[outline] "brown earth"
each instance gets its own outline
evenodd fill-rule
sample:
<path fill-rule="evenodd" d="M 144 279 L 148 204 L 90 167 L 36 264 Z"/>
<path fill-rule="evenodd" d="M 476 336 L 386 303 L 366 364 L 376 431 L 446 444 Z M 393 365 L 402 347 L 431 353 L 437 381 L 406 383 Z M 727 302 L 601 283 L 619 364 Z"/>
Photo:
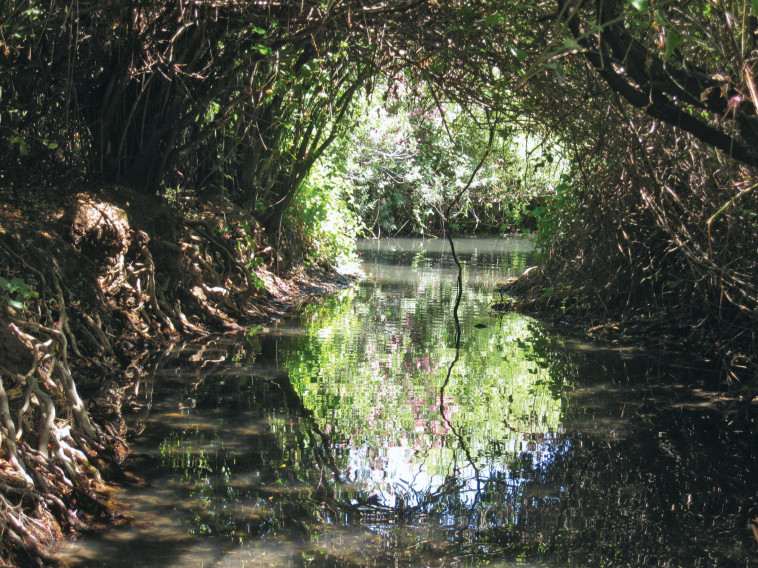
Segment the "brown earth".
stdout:
<path fill-rule="evenodd" d="M 186 194 L 170 204 L 118 186 L 89 186 L 20 195 L 0 188 L 0 435 L 2 439 L 0 467 L 0 565 L 47 565 L 53 562 L 47 551 L 56 538 L 99 522 L 117 522 L 108 495 L 107 477 L 119 474 L 118 464 L 127 457 L 126 427 L 121 416 L 122 394 L 144 371 L 139 364 L 145 353 L 162 343 L 182 338 L 243 331 L 245 327 L 282 317 L 312 296 L 349 285 L 357 276 L 345 276 L 321 267 L 302 268 L 303 250 L 286 234 L 280 244 L 270 243 L 261 227 L 240 209 L 221 197 L 201 202 Z"/>

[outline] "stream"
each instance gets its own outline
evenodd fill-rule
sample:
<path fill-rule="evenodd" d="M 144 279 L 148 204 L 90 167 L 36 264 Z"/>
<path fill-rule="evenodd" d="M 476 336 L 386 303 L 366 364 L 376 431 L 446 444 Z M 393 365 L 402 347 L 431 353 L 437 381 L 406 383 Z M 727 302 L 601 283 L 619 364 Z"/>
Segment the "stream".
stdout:
<path fill-rule="evenodd" d="M 754 409 L 722 395 L 719 369 L 689 357 L 583 343 L 525 314 L 492 312 L 493 288 L 507 277 L 519 275 L 533 262 L 530 241 L 515 239 L 460 239 L 455 246 L 464 267 L 458 351 L 453 313 L 457 271 L 446 240 L 387 239 L 362 241 L 359 248 L 366 279 L 353 287 L 317 300 L 299 315 L 240 334 L 175 345 L 154 355 L 133 397 L 138 401 L 128 423 L 135 433 L 126 467 L 134 482 L 116 487 L 115 497 L 134 521 L 58 545 L 57 556 L 65 566 L 156 567 L 551 567 L 745 567 L 758 565 L 758 525 L 751 529 L 750 520 L 758 518 L 758 450 Z"/>

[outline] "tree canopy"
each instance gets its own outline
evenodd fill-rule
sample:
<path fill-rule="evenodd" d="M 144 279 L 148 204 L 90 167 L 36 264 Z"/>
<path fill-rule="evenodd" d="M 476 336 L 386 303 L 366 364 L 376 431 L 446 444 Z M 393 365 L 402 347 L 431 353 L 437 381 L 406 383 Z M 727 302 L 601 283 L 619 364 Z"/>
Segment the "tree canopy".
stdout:
<path fill-rule="evenodd" d="M 90 174 L 129 183 L 151 193 L 162 184 L 225 184 L 245 201 L 287 204 L 310 166 L 338 134 L 358 89 L 370 89 L 382 75 L 393 81 L 425 82 L 436 101 L 451 100 L 467 107 L 477 105 L 493 111 L 492 120 L 538 118 L 541 110 L 530 101 L 549 99 L 558 112 L 572 112 L 565 102 L 577 91 L 587 98 L 607 89 L 650 116 L 681 129 L 746 164 L 756 165 L 755 83 L 753 75 L 756 14 L 748 3 L 709 2 L 581 1 L 505 2 L 501 1 L 445 2 L 410 0 L 367 3 L 355 1 L 265 2 L 110 2 L 48 3 L 19 0 L 5 3 L 0 14 L 2 32 L 2 128 L 11 145 L 24 156 L 45 146 L 63 154 L 62 161 L 80 161 Z"/>

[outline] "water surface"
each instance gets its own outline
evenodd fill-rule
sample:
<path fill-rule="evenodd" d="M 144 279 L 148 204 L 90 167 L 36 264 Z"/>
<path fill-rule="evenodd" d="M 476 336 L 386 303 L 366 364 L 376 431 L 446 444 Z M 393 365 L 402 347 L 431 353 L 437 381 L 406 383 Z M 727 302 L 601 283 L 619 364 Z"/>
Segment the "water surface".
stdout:
<path fill-rule="evenodd" d="M 70 566 L 409 566 L 704 566 L 749 566 L 758 563 L 758 545 L 748 524 L 758 516 L 758 471 L 753 410 L 719 394 L 719 372 L 692 359 L 577 343 L 525 315 L 492 313 L 493 288 L 505 278 L 519 274 L 531 263 L 529 242 L 509 239 L 463 239 L 456 244 L 464 267 L 464 288 L 459 312 L 460 348 L 452 309 L 457 271 L 445 241 L 404 240 L 363 241 L 360 251 L 367 277 L 361 284 L 311 304 L 301 316 L 244 334 L 175 346 L 153 357 L 150 373 L 130 397 L 135 440 L 128 466 L 137 481 L 118 492 L 135 522 L 61 546 L 60 557 Z"/>

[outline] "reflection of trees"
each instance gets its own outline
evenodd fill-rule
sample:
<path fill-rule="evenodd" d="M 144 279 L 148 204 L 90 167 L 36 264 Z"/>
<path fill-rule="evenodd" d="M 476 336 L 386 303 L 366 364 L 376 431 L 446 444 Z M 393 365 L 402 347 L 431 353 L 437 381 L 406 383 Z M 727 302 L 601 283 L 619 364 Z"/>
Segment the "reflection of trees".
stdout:
<path fill-rule="evenodd" d="M 191 369 L 180 402 L 189 419 L 153 432 L 162 439 L 162 462 L 184 494 L 192 531 L 239 541 L 267 537 L 303 544 L 303 565 L 338 566 L 438 565 L 451 557 L 473 564 L 485 559 L 540 559 L 551 563 L 596 566 L 746 566 L 752 560 L 747 522 L 758 515 L 754 464 L 758 448 L 749 433 L 736 434 L 716 410 L 677 408 L 669 391 L 659 397 L 650 385 L 662 382 L 658 372 L 639 360 L 621 358 L 609 351 L 572 351 L 530 319 L 512 313 L 480 330 L 465 304 L 484 305 L 489 292 L 464 288 L 459 337 L 441 284 L 430 279 L 423 298 L 401 300 L 388 283 L 376 282 L 325 300 L 305 313 L 305 334 L 284 340 L 251 338 L 248 342 L 207 344 L 202 354 L 189 350 L 165 359 L 158 377 Z M 380 499 L 372 475 L 386 473 L 389 451 L 406 451 L 410 475 L 384 481 L 394 501 Z M 354 548 L 337 545 L 322 555 L 309 554 L 320 546 L 311 537 L 338 542 L 346 534 L 361 535 Z M 608 382 L 598 387 L 577 388 L 576 384 L 584 373 Z M 643 387 L 634 387 L 635 377 L 643 377 Z"/>
<path fill-rule="evenodd" d="M 335 521 L 338 515 L 333 487 L 339 473 L 331 441 L 313 420 L 284 373 L 275 366 L 276 341 L 251 339 L 236 344 L 228 339 L 214 340 L 202 346 L 174 347 L 169 358 L 164 353 L 157 361 L 147 385 L 163 383 L 172 376 L 181 376 L 180 390 L 168 398 L 181 414 L 169 413 L 173 424 L 165 424 L 162 416 L 152 417 L 144 409 L 138 419 L 148 424 L 144 434 L 155 439 L 161 454 L 161 465 L 182 495 L 177 505 L 187 510 L 190 533 L 223 536 L 235 541 L 278 532 L 306 535 L 308 523 L 319 523 L 327 519 Z M 147 409 L 157 412 L 151 388 Z M 255 371 L 249 366 L 255 359 L 257 366 Z M 166 400 L 166 393 L 154 395 Z"/>
<path fill-rule="evenodd" d="M 397 523 L 414 525 L 414 531 L 427 532 L 427 553 L 442 554 L 471 547 L 463 542 L 486 526 L 487 512 L 499 501 L 512 503 L 521 483 L 508 477 L 512 462 L 519 464 L 530 454 L 559 427 L 560 407 L 554 392 L 561 378 L 549 357 L 559 349 L 533 321 L 516 314 L 505 315 L 500 324 L 474 330 L 473 326 L 490 301 L 491 291 L 477 287 L 458 287 L 458 300 L 465 308 L 460 312 L 450 309 L 451 283 L 441 278 L 438 271 L 451 268 L 437 264 L 435 274 L 425 277 L 422 270 L 417 282 L 424 294 L 398 295 L 393 274 L 359 289 L 360 299 L 348 293 L 311 309 L 307 321 L 308 334 L 287 349 L 284 361 L 294 387 L 322 426 L 331 430 L 334 440 L 361 449 L 367 467 L 385 469 L 380 455 L 389 447 L 407 444 L 409 462 L 417 464 L 413 478 L 390 478 L 384 489 L 395 498 L 390 502 L 362 498 L 356 501 L 365 509 L 362 522 L 384 532 Z M 442 528 L 450 518 L 456 526 L 478 527 L 458 533 Z M 414 481 L 422 471 L 435 478 L 434 483 Z M 427 263 L 416 253 L 408 262 Z M 393 533 L 394 543 L 404 540 L 401 535 Z M 466 326 L 470 333 L 461 334 L 461 326 Z M 394 268 L 382 266 L 376 273 Z M 507 486 L 499 482 L 505 475 Z"/>
<path fill-rule="evenodd" d="M 615 442 L 598 436 L 578 434 L 541 442 L 554 448 L 549 461 L 537 461 L 529 451 L 512 455 L 506 467 L 482 467 L 474 485 L 465 475 L 449 476 L 438 489 L 412 495 L 413 506 L 394 510 L 394 521 L 414 528 L 413 534 L 425 543 L 423 550 L 416 549 L 417 542 L 398 543 L 396 547 L 414 550 L 416 560 L 465 555 L 481 558 L 541 559 L 549 564 L 614 567 L 683 566 L 748 567 L 756 562 L 755 544 L 747 522 L 758 514 L 754 469 L 757 446 L 748 429 L 736 434 L 721 410 L 685 409 L 657 409 L 643 407 L 632 425 L 634 434 Z M 719 448 L 718 457 L 714 458 L 712 448 Z"/>
<path fill-rule="evenodd" d="M 592 566 L 745 566 L 756 560 L 755 545 L 747 528 L 748 519 L 758 512 L 754 472 L 757 444 L 748 432 L 736 433 L 721 411 L 697 409 L 655 409 L 656 402 L 638 411 L 646 417 L 635 420 L 634 434 L 615 442 L 590 436 L 576 435 L 562 441 L 562 448 L 553 461 L 526 474 L 528 481 L 523 485 L 521 511 L 514 524 L 509 510 L 489 517 L 495 523 L 486 530 L 489 540 L 502 550 L 539 552 L 557 560 Z"/>
<path fill-rule="evenodd" d="M 452 347 L 455 340 L 455 325 L 450 302 L 455 292 L 454 288 L 458 270 L 450 253 L 435 255 L 413 251 L 396 250 L 384 253 L 380 259 L 367 259 L 367 268 L 371 273 L 384 275 L 382 279 L 361 288 L 360 292 L 367 308 L 374 305 L 381 307 L 386 319 L 385 324 L 400 323 L 410 314 L 412 321 L 410 335 L 416 349 L 420 352 L 432 350 L 441 344 Z M 476 259 L 470 254 L 461 254 L 460 258 L 467 279 L 472 261 L 484 264 L 487 269 L 477 268 L 474 279 L 488 274 L 495 281 L 509 275 L 521 273 L 526 266 L 527 254 L 495 255 L 480 253 Z M 487 311 L 492 295 L 491 286 L 467 286 L 463 290 L 461 301 L 463 307 L 460 314 L 462 324 L 464 328 Z M 416 269 L 417 287 L 414 294 L 396 297 L 397 283 L 407 281 L 409 265 Z M 468 345 L 464 342 L 462 347 L 465 352 Z"/>
<path fill-rule="evenodd" d="M 624 435 L 618 438 L 578 433 L 567 434 L 521 430 L 517 448 L 500 437 L 484 448 L 469 444 L 470 431 L 455 413 L 449 420 L 459 435 L 448 434 L 446 449 L 452 465 L 436 485 L 398 488 L 399 498 L 392 508 L 376 501 L 369 490 L 351 485 L 341 474 L 348 468 L 349 450 L 342 445 L 343 433 L 337 413 L 326 420 L 321 406 L 311 410 L 285 374 L 274 366 L 278 354 L 275 340 L 263 340 L 255 350 L 255 368 L 230 366 L 240 346 L 217 344 L 206 356 L 217 361 L 226 348 L 226 362 L 213 365 L 191 360 L 193 351 L 179 352 L 179 358 L 165 360 L 158 379 L 195 365 L 194 379 L 186 381 L 181 403 L 190 409 L 188 421 L 163 428 L 153 423 L 147 430 L 163 440 L 162 466 L 171 470 L 184 496 L 179 502 L 193 514 L 189 529 L 196 534 L 221 535 L 234 542 L 268 536 L 299 542 L 319 533 L 324 540 L 341 527 L 366 527 L 369 542 L 381 537 L 382 547 L 363 563 L 345 549 L 320 556 L 323 566 L 378 565 L 437 565 L 445 558 L 468 558 L 471 565 L 488 558 L 540 558 L 549 562 L 594 566 L 744 566 L 751 555 L 747 520 L 758 515 L 753 469 L 758 448 L 747 430 L 737 436 L 718 411 L 661 406 L 669 397 L 652 398 L 650 386 L 644 392 L 652 401 L 642 401 L 642 394 L 622 384 L 613 392 L 585 389 L 584 399 L 564 407 L 564 419 L 592 425 L 600 407 L 608 418 L 624 416 Z M 531 340 L 530 364 L 558 349 L 548 336 Z M 623 362 L 604 354 L 598 357 L 609 376 L 623 377 Z M 580 360 L 565 355 L 555 363 L 560 368 L 574 368 Z M 326 398 L 338 411 L 341 399 Z M 719 448 L 718 460 L 712 457 L 713 447 Z"/>
<path fill-rule="evenodd" d="M 178 353 L 178 359 L 163 361 L 164 372 L 195 367 L 184 387 L 184 407 L 202 415 L 223 414 L 225 422 L 219 430 L 212 423 L 192 428 L 175 427 L 162 435 L 163 465 L 177 473 L 189 500 L 203 504 L 193 509 L 192 530 L 197 533 L 252 537 L 257 534 L 302 533 L 336 520 L 384 531 L 396 523 L 465 509 L 470 492 L 471 466 L 494 471 L 503 464 L 498 434 L 471 428 L 471 424 L 487 424 L 487 408 L 458 417 L 459 400 L 454 397 L 470 396 L 477 389 L 466 381 L 485 362 L 465 355 L 458 373 L 447 379 L 453 396 L 438 396 L 452 352 L 448 347 L 449 321 L 434 328 L 437 340 L 418 340 L 414 313 L 438 314 L 447 291 L 434 277 L 427 284 L 436 291 L 412 305 L 377 286 L 368 290 L 349 290 L 312 307 L 306 315 L 308 332 L 284 353 L 289 376 L 266 364 L 282 357 L 273 341 L 265 340 L 253 351 L 221 342 L 201 354 Z M 378 450 L 405 431 L 414 439 L 416 428 L 423 431 L 416 446 L 418 462 L 438 473 L 435 486 L 398 487 L 394 507 L 379 504 L 366 486 L 352 486 L 346 477 L 351 448 L 368 443 L 367 457 L 382 460 Z M 399 403 L 385 408 L 370 400 L 357 420 L 386 426 L 382 439 L 373 444 L 364 433 L 352 434 L 358 424 L 353 410 L 362 406 L 364 398 L 358 384 Z M 501 369 L 520 371 L 528 358 L 518 346 L 508 361 L 499 356 Z M 513 339 L 506 334 L 496 342 L 480 338 L 477 352 L 498 350 Z M 502 389 L 508 382 L 503 376 L 484 400 L 490 404 L 503 397 Z M 467 290 L 465 301 L 487 305 L 489 292 Z M 246 433 L 243 424 L 263 419 L 269 427 L 263 432 Z M 463 437 L 474 437 L 476 456 L 468 455 Z M 542 384 L 540 393 L 524 391 L 524 396 L 553 396 Z M 517 324 L 513 332 L 527 340 L 528 328 Z M 240 372 L 239 364 L 248 365 L 255 361 L 257 372 Z M 375 333 L 375 323 L 393 330 L 389 335 Z M 460 443 L 445 442 L 454 430 Z M 529 436 L 528 429 L 517 433 L 521 439 Z M 358 362 L 359 374 L 348 375 Z M 354 301 L 357 294 L 365 294 L 360 302 Z M 435 446 L 436 455 L 430 455 L 429 446 Z M 487 332 L 501 333 L 495 326 Z"/>
<path fill-rule="evenodd" d="M 360 389 L 361 384 L 370 389 L 369 373 L 348 381 L 343 374 L 332 386 L 319 378 L 344 364 L 337 352 L 356 335 L 368 353 L 385 381 L 393 377 L 402 385 L 408 366 L 394 365 L 392 344 L 400 345 L 404 362 L 435 361 L 438 370 L 428 380 L 439 389 L 434 410 L 443 423 L 445 458 L 449 466 L 438 485 L 415 487 L 410 483 L 396 489 L 401 496 L 392 508 L 374 504 L 369 508 L 376 513 L 375 526 L 411 526 L 424 548 L 393 533 L 397 549 L 413 550 L 416 560 L 449 555 L 499 556 L 544 559 L 597 566 L 711 565 L 745 565 L 748 510 L 756 517 L 756 498 L 747 479 L 755 449 L 746 450 L 747 438 L 732 440 L 724 423 L 720 442 L 699 434 L 719 421 L 715 413 L 700 422 L 697 415 L 671 409 L 651 414 L 656 405 L 643 410 L 635 400 L 618 409 L 623 421 L 596 429 L 625 434 L 620 440 L 591 434 L 565 434 L 556 426 L 565 416 L 574 419 L 584 411 L 589 425 L 617 404 L 607 388 L 598 389 L 605 397 L 594 401 L 566 399 L 551 427 L 549 405 L 534 405 L 534 401 L 551 401 L 565 384 L 563 377 L 579 377 L 589 369 L 591 376 L 606 377 L 613 388 L 623 391 L 630 378 L 653 369 L 647 361 L 623 359 L 613 352 L 589 350 L 580 355 L 552 337 L 534 322 L 511 313 L 503 317 L 502 328 L 463 334 L 459 360 L 434 329 L 426 332 L 438 341 L 415 342 L 415 337 L 399 328 L 383 346 L 361 316 L 331 324 L 328 309 L 311 323 L 320 340 L 297 347 L 302 356 L 314 358 L 309 370 L 302 367 L 290 376 L 308 407 L 316 408 L 316 415 L 338 431 L 361 424 L 361 400 L 380 408 L 379 399 Z M 729 463 L 702 463 L 709 448 L 731 445 L 733 457 Z M 735 479 L 739 497 L 718 498 L 718 480 Z M 385 294 L 378 283 L 371 292 L 382 295 L 383 309 L 392 303 L 391 288 Z M 403 407 L 383 398 L 385 412 L 398 417 Z M 464 400 L 465 413 L 443 411 L 453 400 Z M 691 501 L 704 492 L 712 495 L 699 505 Z M 425 309 L 434 310 L 434 297 L 425 297 Z M 339 342 L 332 344 L 328 335 L 339 328 Z M 429 467 L 431 454 L 426 453 L 422 461 Z M 481 429 L 495 422 L 503 428 Z M 742 560 L 728 560 L 729 551 Z M 496 381 L 504 375 L 510 377 L 506 383 Z M 346 302 L 343 314 L 353 313 Z M 411 384 L 421 376 L 411 373 Z"/>
<path fill-rule="evenodd" d="M 551 344 L 544 331 L 522 316 L 510 314 L 503 318 L 501 327 L 474 330 L 463 337 L 460 358 L 454 369 L 449 365 L 457 353 L 446 341 L 424 346 L 416 343 L 413 333 L 414 318 L 403 318 L 389 323 L 375 319 L 381 308 L 373 309 L 347 295 L 313 313 L 308 324 L 309 334 L 286 350 L 285 363 L 295 388 L 323 427 L 337 428 L 336 439 L 358 445 L 367 444 L 374 448 L 407 443 L 410 447 L 440 449 L 439 453 L 420 451 L 417 461 L 424 463 L 428 471 L 445 475 L 455 457 L 444 439 L 451 431 L 451 425 L 471 442 L 470 446 L 477 456 L 492 455 L 495 447 L 510 438 L 509 448 L 518 449 L 529 434 L 556 431 L 560 417 L 560 405 L 555 394 L 555 384 L 563 380 L 550 363 L 551 349 L 542 354 L 531 346 L 537 342 Z M 429 319 L 442 319 L 434 312 L 426 315 Z M 444 382 L 445 393 L 441 400 L 439 391 Z M 382 299 L 386 305 L 393 296 Z M 406 327 L 396 322 L 409 321 Z"/>
<path fill-rule="evenodd" d="M 460 358 L 461 336 L 461 327 L 459 315 L 459 310 L 463 292 L 463 267 L 456 253 L 453 239 L 448 232 L 447 238 L 451 248 L 451 253 L 457 268 L 456 293 L 453 308 L 453 314 L 455 333 L 454 349 L 455 353 L 453 358 L 449 363 L 445 379 L 439 390 L 439 410 L 441 417 L 453 435 L 459 448 L 465 456 L 468 465 L 473 469 L 476 488 L 474 503 L 478 502 L 481 485 L 480 473 L 477 467 L 477 461 L 472 455 L 464 438 L 451 422 L 447 411 L 445 390 L 449 385 L 453 369 Z M 476 172 L 473 173 L 468 184 L 458 193 L 459 198 L 471 183 Z M 447 210 L 444 222 L 448 226 L 451 206 Z M 490 136 L 490 147 L 492 140 L 492 130 Z M 483 163 L 484 157 L 479 165 Z"/>

